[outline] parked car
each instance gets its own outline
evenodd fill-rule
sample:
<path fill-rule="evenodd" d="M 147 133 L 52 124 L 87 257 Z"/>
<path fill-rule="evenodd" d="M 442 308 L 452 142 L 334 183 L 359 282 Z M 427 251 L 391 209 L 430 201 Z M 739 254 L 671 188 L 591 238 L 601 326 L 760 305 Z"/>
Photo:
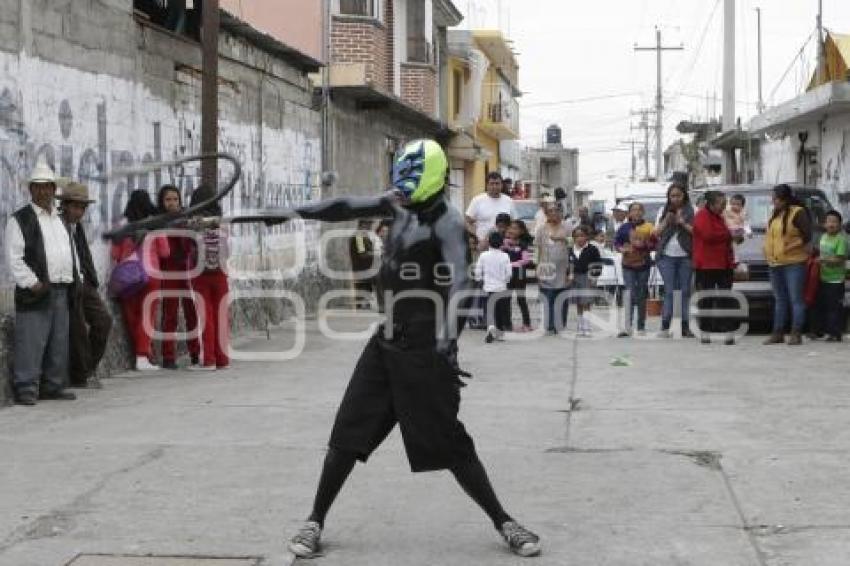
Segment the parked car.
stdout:
<path fill-rule="evenodd" d="M 736 247 L 736 254 L 740 263 L 746 264 L 747 274 L 746 278 L 737 275 L 732 289 L 740 292 L 747 298 L 749 305 L 749 319 L 750 323 L 768 322 L 772 320 L 773 312 L 773 295 L 769 279 L 769 268 L 763 252 L 764 237 L 773 209 L 772 199 L 773 189 L 772 185 L 756 184 L 745 185 L 723 185 L 698 190 L 691 192 L 692 200 L 697 207 L 704 205 L 706 190 L 717 190 L 725 193 L 728 198 L 736 194 L 742 194 L 746 200 L 746 208 L 753 234 L 740 245 Z M 823 191 L 815 188 L 798 185 L 792 185 L 796 195 L 804 204 L 811 218 L 813 229 L 813 244 L 817 245 L 822 234 L 826 213 L 834 209 Z"/>
<path fill-rule="evenodd" d="M 666 193 L 655 193 L 643 195 L 632 195 L 616 198 L 617 204 L 621 204 L 627 208 L 634 202 L 638 202 L 642 204 L 644 208 L 644 219 L 654 224 L 659 213 L 666 203 Z"/>
<path fill-rule="evenodd" d="M 514 199 L 513 202 L 517 220 L 521 220 L 525 223 L 529 233 L 534 234 L 536 227 L 535 216 L 540 207 L 540 205 L 538 201 L 530 199 Z"/>

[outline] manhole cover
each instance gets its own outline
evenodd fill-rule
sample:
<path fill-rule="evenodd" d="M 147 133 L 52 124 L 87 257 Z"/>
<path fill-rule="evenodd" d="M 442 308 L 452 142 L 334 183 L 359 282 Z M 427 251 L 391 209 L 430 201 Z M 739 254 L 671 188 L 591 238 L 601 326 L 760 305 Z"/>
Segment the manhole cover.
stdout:
<path fill-rule="evenodd" d="M 259 559 L 251 558 L 211 558 L 175 557 L 148 557 L 104 555 L 84 555 L 76 558 L 67 566 L 256 566 Z"/>

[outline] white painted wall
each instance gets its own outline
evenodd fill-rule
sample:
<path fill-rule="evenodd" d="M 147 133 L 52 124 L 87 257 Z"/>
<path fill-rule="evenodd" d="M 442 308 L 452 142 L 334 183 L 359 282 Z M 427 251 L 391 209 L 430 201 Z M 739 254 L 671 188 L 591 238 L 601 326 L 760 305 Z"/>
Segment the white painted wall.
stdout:
<path fill-rule="evenodd" d="M 798 155 L 800 144 L 797 133 L 803 131 L 808 131 L 807 147 L 816 147 L 820 144 L 819 165 L 821 174 L 817 186 L 825 191 L 832 204 L 844 212 L 850 210 L 849 203 L 840 201 L 850 199 L 850 113 L 828 117 L 823 124 L 822 140 L 818 136 L 818 125 L 814 122 L 790 129 L 785 136 L 776 136 L 762 144 L 761 151 L 763 181 L 769 184 L 776 184 L 786 182 L 804 182 L 802 166 L 798 166 Z"/>
<path fill-rule="evenodd" d="M 8 215 L 30 200 L 24 184 L 37 157 L 44 153 L 60 173 L 87 183 L 97 203 L 89 208 L 87 229 L 94 257 L 101 276 L 108 272 L 108 248 L 99 235 L 120 221 L 128 193 L 135 188 L 146 188 L 154 198 L 160 183 L 171 182 L 182 188 L 186 196 L 200 181 L 200 167 L 192 165 L 183 169 L 97 180 L 118 170 L 147 162 L 198 153 L 200 148 L 200 109 L 179 100 L 174 103 L 155 97 L 143 84 L 109 75 L 89 73 L 22 55 L 0 53 L 0 241 Z M 320 139 L 295 128 L 276 129 L 222 119 L 220 126 L 220 148 L 239 157 L 246 176 L 224 203 L 225 212 L 235 212 L 263 205 L 293 206 L 316 198 L 320 165 Z M 252 225 L 236 231 L 231 242 L 234 255 L 248 261 L 242 265 L 254 265 L 261 256 L 290 256 L 295 241 L 303 235 L 313 258 L 319 229 L 310 223 L 305 227 L 285 226 L 269 231 Z M 310 111 L 289 103 L 293 126 L 306 121 Z M 8 268 L 2 261 L 0 284 L 10 284 Z M 104 171 L 97 169 L 104 156 Z M 296 237 L 293 231 L 304 231 Z"/>

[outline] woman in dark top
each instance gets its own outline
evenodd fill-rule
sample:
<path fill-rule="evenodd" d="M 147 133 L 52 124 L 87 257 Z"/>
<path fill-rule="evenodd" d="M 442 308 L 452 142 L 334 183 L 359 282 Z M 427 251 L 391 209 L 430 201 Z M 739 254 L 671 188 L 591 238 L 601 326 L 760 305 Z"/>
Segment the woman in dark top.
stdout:
<path fill-rule="evenodd" d="M 692 240 L 694 212 L 686 189 L 675 182 L 669 186 L 667 193 L 667 202 L 659 214 L 654 232 L 658 242 L 656 264 L 661 274 L 664 284 L 664 294 L 661 329 L 658 337 L 667 338 L 671 337 L 670 327 L 674 312 L 675 302 L 677 291 L 681 296 L 682 337 L 693 337 L 689 327 L 689 306 L 693 271 L 692 264 Z"/>

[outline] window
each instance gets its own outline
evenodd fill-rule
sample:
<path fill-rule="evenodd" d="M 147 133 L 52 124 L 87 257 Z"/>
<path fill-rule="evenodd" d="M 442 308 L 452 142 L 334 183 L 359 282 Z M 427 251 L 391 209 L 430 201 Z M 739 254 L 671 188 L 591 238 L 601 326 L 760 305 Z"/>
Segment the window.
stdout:
<path fill-rule="evenodd" d="M 197 1 L 192 4 L 187 3 L 187 0 L 133 0 L 133 6 L 135 11 L 152 23 L 167 29 L 172 32 L 190 37 L 200 41 L 201 15 L 202 3 Z"/>
<path fill-rule="evenodd" d="M 425 1 L 408 2 L 407 9 L 407 58 L 409 62 L 428 63 L 433 62 L 428 25 L 428 7 Z"/>
<path fill-rule="evenodd" d="M 453 102 L 453 118 L 457 119 L 461 112 L 463 100 L 462 94 L 464 78 L 463 71 L 459 69 L 455 69 L 453 73 L 452 98 Z"/>
<path fill-rule="evenodd" d="M 336 0 L 337 12 L 342 15 L 350 15 L 368 17 L 377 19 L 381 19 L 381 0 Z"/>

